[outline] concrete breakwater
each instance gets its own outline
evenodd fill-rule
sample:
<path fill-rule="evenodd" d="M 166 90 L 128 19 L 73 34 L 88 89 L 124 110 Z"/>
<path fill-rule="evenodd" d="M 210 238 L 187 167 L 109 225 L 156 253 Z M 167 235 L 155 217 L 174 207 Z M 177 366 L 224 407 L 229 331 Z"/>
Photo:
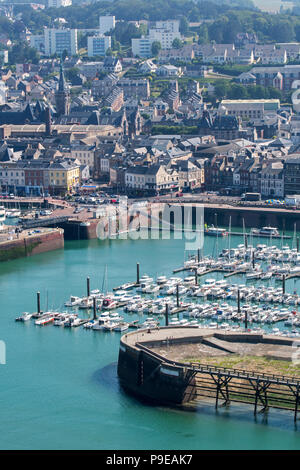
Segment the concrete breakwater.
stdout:
<path fill-rule="evenodd" d="M 10 239 L 0 242 L 0 261 L 6 261 L 41 253 L 63 248 L 64 246 L 64 234 L 63 230 L 59 228 L 53 229 L 40 229 L 38 233 L 30 232 L 24 232 L 20 234 L 18 238 Z"/>
<path fill-rule="evenodd" d="M 224 332 L 207 328 L 185 327 L 165 327 L 132 332 L 121 337 L 118 364 L 118 376 L 123 387 L 131 393 L 158 404 L 177 405 L 194 404 L 200 400 L 206 399 L 215 400 L 215 407 L 222 400 L 226 405 L 232 402 L 254 405 L 254 414 L 260 405 L 264 411 L 271 407 L 294 411 L 294 417 L 296 421 L 300 397 L 299 393 L 300 385 L 299 369 L 295 370 L 293 376 L 279 375 L 275 366 L 276 373 L 269 370 L 268 359 L 291 364 L 295 350 L 293 339 L 245 332 L 237 333 L 232 331 Z M 227 358 L 229 364 L 231 357 L 243 359 L 246 353 L 255 365 L 247 369 L 218 366 L 211 363 L 221 357 L 222 361 Z M 266 360 L 265 370 L 255 364 L 262 360 Z M 191 359 L 187 361 L 189 353 Z"/>

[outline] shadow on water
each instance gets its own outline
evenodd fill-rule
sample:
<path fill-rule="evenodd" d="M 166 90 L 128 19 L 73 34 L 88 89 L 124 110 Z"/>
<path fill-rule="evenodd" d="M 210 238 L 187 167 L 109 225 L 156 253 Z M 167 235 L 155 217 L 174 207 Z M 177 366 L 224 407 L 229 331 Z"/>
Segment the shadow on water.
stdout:
<path fill-rule="evenodd" d="M 201 415 L 222 420 L 231 420 L 241 422 L 252 422 L 262 426 L 268 426 L 272 428 L 280 428 L 289 431 L 300 431 L 299 417 L 298 422 L 294 423 L 294 418 L 293 411 L 287 411 L 275 409 L 271 409 L 264 413 L 258 412 L 256 416 L 253 413 L 253 408 L 249 405 L 240 405 L 236 403 L 232 403 L 228 406 L 220 406 L 216 410 L 214 402 L 208 400 L 199 403 L 194 406 L 175 406 L 159 405 L 150 401 L 128 392 L 120 383 L 117 374 L 117 362 L 114 362 L 94 372 L 92 376 L 92 382 L 99 386 L 105 387 L 110 393 L 119 395 L 129 404 L 142 405 L 149 408 L 153 407 L 163 412 L 186 414 L 193 413 L 199 415 L 199 420 Z"/>
<path fill-rule="evenodd" d="M 293 410 L 290 411 L 271 408 L 265 412 L 258 411 L 255 416 L 253 412 L 253 406 L 246 404 L 230 403 L 230 405 L 220 405 L 216 410 L 214 401 L 209 401 L 207 400 L 192 407 L 184 406 L 176 408 L 177 410 L 191 413 L 191 412 L 222 419 L 223 420 L 233 420 L 241 422 L 252 422 L 262 426 L 268 426 L 272 428 L 280 428 L 289 431 L 300 431 L 300 415 L 298 418 L 297 422 L 294 422 L 294 414 Z"/>
<path fill-rule="evenodd" d="M 106 388 L 109 392 L 118 393 L 120 392 L 120 385 L 117 374 L 117 362 L 109 364 L 102 368 L 94 372 L 91 378 L 92 382 L 96 384 L 96 385 L 100 385 Z"/>

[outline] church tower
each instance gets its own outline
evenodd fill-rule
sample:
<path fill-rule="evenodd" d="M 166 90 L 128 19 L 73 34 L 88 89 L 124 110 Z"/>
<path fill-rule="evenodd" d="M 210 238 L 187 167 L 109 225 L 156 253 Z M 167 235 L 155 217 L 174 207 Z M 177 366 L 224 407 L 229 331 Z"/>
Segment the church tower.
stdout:
<path fill-rule="evenodd" d="M 55 94 L 56 106 L 57 115 L 60 116 L 69 114 L 70 106 L 70 95 L 66 85 L 63 69 L 62 63 L 61 62 L 60 70 L 60 74 L 58 87 Z"/>

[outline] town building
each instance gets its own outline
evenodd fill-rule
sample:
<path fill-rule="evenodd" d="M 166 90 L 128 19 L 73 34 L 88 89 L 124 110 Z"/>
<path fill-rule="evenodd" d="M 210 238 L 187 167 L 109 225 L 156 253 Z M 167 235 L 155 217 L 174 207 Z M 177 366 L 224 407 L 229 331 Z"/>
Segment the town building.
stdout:
<path fill-rule="evenodd" d="M 229 100 L 225 99 L 227 100 L 222 100 L 218 109 L 225 108 L 228 115 L 237 116 L 241 117 L 243 119 L 262 118 L 267 112 L 271 112 L 275 113 L 279 110 L 280 106 L 280 99 L 265 99 Z"/>
<path fill-rule="evenodd" d="M 168 169 L 163 165 L 156 164 L 148 166 L 137 165 L 127 169 L 125 175 L 125 181 L 126 189 L 130 192 L 142 193 L 141 192 L 152 194 L 167 192 L 173 189 L 178 189 L 179 177 L 176 170 Z"/>
<path fill-rule="evenodd" d="M 72 4 L 72 0 L 47 0 L 47 4 L 48 8 L 57 8 L 71 6 Z"/>
<path fill-rule="evenodd" d="M 54 54 L 61 55 L 66 51 L 70 55 L 75 55 L 78 53 L 77 34 L 77 29 L 62 28 L 60 29 L 48 28 L 44 28 L 45 50 L 45 55 L 50 56 Z"/>
<path fill-rule="evenodd" d="M 274 162 L 267 162 L 266 166 L 261 169 L 261 186 L 260 191 L 262 196 L 267 197 L 273 197 L 284 198 L 284 180 L 283 163 L 280 161 L 276 161 Z"/>
<path fill-rule="evenodd" d="M 300 194 L 300 158 L 299 154 L 292 154 L 287 158 L 285 159 L 284 164 L 284 187 L 285 195 L 289 195 Z"/>
<path fill-rule="evenodd" d="M 52 195 L 69 193 L 73 191 L 79 185 L 80 181 L 80 165 L 67 160 L 63 160 L 58 162 L 56 161 L 52 162 L 49 166 L 48 170 L 49 176 L 49 193 Z"/>
<path fill-rule="evenodd" d="M 99 19 L 99 31 L 100 35 L 103 35 L 111 30 L 115 28 L 116 21 L 115 20 L 115 16 L 100 16 Z"/>
<path fill-rule="evenodd" d="M 88 56 L 90 57 L 101 56 L 105 56 L 106 52 L 111 46 L 111 36 L 97 35 L 95 36 L 89 36 L 88 39 Z"/>

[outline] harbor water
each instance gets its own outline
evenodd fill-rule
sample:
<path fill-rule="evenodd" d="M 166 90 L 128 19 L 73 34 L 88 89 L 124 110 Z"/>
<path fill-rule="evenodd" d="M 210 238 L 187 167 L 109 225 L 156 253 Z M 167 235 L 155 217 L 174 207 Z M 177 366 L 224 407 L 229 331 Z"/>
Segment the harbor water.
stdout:
<path fill-rule="evenodd" d="M 184 263 L 184 240 L 127 240 L 65 242 L 65 249 L 0 264 L 0 339 L 6 344 L 6 364 L 0 364 L 0 449 L 212 449 L 300 449 L 300 424 L 294 425 L 292 413 L 283 411 L 271 410 L 254 418 L 252 407 L 233 405 L 215 410 L 214 405 L 202 405 L 194 412 L 145 404 L 128 395 L 120 388 L 116 372 L 120 335 L 116 332 L 108 333 L 77 328 L 37 327 L 34 322 L 18 323 L 13 320 L 24 311 L 32 312 L 36 310 L 36 292 L 40 290 L 42 309 L 63 309 L 64 302 L 72 295 L 84 295 L 86 291 L 86 277 L 91 277 L 91 289 L 102 289 L 104 272 L 107 265 L 107 290 L 131 280 L 136 280 L 136 261 L 140 262 L 141 274 L 147 273 L 153 277 L 160 275 L 172 275 L 172 270 Z M 211 254 L 216 248 L 215 237 L 205 237 L 204 253 Z M 285 287 L 292 292 L 300 281 L 288 280 Z M 236 236 L 231 238 L 231 248 L 243 242 L 243 238 Z M 227 246 L 227 239 L 218 240 L 219 250 Z M 257 238 L 254 243 L 269 243 L 266 239 Z M 281 244 L 280 240 L 273 240 L 271 244 Z M 233 276 L 232 282 L 238 282 L 238 277 Z M 218 277 L 211 273 L 208 277 Z"/>

